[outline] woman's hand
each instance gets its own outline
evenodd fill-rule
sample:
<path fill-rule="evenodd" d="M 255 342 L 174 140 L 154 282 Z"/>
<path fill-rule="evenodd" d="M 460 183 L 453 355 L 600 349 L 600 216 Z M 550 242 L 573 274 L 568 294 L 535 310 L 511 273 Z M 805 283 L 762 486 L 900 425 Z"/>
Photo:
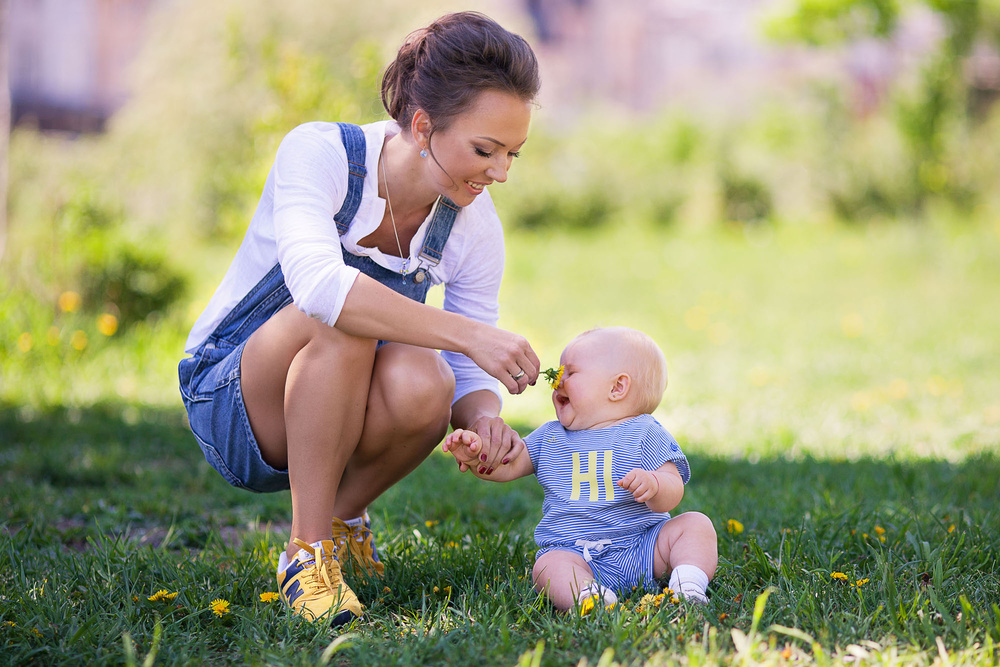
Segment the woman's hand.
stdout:
<path fill-rule="evenodd" d="M 478 419 L 470 425 L 468 430 L 472 431 L 480 441 L 477 460 L 473 460 L 468 466 L 485 475 L 492 475 L 494 470 L 516 459 L 524 452 L 525 446 L 523 441 L 516 431 L 506 424 L 501 417 L 484 417 Z"/>
<path fill-rule="evenodd" d="M 475 332 L 467 348 L 463 352 L 482 369 L 500 381 L 511 394 L 519 394 L 529 385 L 533 385 L 539 373 L 540 363 L 536 354 L 524 337 L 495 327 L 483 324 L 475 328 Z"/>

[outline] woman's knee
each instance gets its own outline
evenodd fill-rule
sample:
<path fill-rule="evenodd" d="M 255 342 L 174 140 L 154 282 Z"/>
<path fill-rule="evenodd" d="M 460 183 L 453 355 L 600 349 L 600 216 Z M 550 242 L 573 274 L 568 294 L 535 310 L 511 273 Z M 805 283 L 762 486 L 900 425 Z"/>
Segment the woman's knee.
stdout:
<path fill-rule="evenodd" d="M 390 415 L 421 430 L 439 422 L 445 427 L 450 417 L 450 408 L 455 388 L 455 380 L 452 370 L 441 356 L 433 350 L 403 345 L 390 344 L 381 348 L 377 354 L 373 376 L 373 390 L 378 392 Z"/>

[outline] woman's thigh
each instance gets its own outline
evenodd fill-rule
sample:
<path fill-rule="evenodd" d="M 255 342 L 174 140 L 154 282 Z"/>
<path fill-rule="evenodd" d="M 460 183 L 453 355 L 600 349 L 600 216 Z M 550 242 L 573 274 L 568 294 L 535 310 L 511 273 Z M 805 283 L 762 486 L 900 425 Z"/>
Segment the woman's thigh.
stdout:
<path fill-rule="evenodd" d="M 242 394 L 250 424 L 265 460 L 280 462 L 287 457 L 286 414 L 286 401 L 290 386 L 290 370 L 297 358 L 301 364 L 306 361 L 310 372 L 296 375 L 294 379 L 314 385 L 301 387 L 304 394 L 317 401 L 344 402 L 343 393 L 355 393 L 362 387 L 366 393 L 373 368 L 376 340 L 351 336 L 306 315 L 293 304 L 285 307 L 257 329 L 246 343 L 241 363 Z M 365 383 L 359 387 L 361 377 Z"/>

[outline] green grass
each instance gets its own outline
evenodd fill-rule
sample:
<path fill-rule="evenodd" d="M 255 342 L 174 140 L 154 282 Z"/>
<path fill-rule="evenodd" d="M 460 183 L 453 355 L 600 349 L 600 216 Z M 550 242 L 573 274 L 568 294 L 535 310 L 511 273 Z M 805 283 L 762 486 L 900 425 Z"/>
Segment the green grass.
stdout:
<path fill-rule="evenodd" d="M 287 494 L 256 495 L 231 489 L 203 462 L 178 405 L 173 372 L 190 314 L 105 339 L 96 334 L 82 351 L 44 337 L 53 324 L 72 331 L 88 324 L 54 308 L 29 308 L 12 292 L 0 297 L 3 365 L 0 392 L 0 664 L 214 664 L 499 664 L 676 664 L 930 664 L 944 653 L 951 664 L 993 665 L 1000 639 L 1000 455 L 1000 314 L 993 305 L 1000 280 L 1000 228 L 824 228 L 650 232 L 622 227 L 589 235 L 514 236 L 509 241 L 502 325 L 526 334 L 548 365 L 572 336 L 593 324 L 629 323 L 653 334 L 667 352 L 672 380 L 659 415 L 688 452 L 694 475 L 680 510 L 703 510 L 719 529 L 721 562 L 707 608 L 664 605 L 637 613 L 638 594 L 613 612 L 583 619 L 553 613 L 531 590 L 532 530 L 540 515 L 541 492 L 530 478 L 504 485 L 478 482 L 438 453 L 371 507 L 388 574 L 382 582 L 356 582 L 368 611 L 343 644 L 331 645 L 337 635 L 294 619 L 258 595 L 275 590 L 274 569 L 289 521 Z M 524 433 L 551 415 L 546 390 L 507 399 L 506 415 Z M 230 601 L 230 613 L 217 618 L 209 609 L 214 598 Z M 16 339 L 25 331 L 37 331 L 31 349 L 17 348 Z M 179 594 L 172 602 L 147 600 L 160 588 Z"/>

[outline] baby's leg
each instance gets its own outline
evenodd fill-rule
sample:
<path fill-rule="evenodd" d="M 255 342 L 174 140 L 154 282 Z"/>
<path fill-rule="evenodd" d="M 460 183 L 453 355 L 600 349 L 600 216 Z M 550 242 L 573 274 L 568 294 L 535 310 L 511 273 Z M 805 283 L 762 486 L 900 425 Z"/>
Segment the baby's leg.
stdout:
<path fill-rule="evenodd" d="M 542 554 L 536 561 L 533 570 L 533 579 L 536 590 L 547 595 L 551 603 L 557 608 L 564 611 L 572 608 L 577 602 L 580 591 L 596 581 L 593 572 L 582 556 L 575 552 L 555 549 Z"/>
<path fill-rule="evenodd" d="M 711 520 L 700 512 L 687 512 L 671 519 L 664 524 L 657 538 L 654 559 L 654 575 L 658 578 L 669 572 L 671 573 L 670 587 L 679 595 L 706 601 L 704 589 L 708 582 L 714 575 L 718 561 L 717 536 Z"/>

